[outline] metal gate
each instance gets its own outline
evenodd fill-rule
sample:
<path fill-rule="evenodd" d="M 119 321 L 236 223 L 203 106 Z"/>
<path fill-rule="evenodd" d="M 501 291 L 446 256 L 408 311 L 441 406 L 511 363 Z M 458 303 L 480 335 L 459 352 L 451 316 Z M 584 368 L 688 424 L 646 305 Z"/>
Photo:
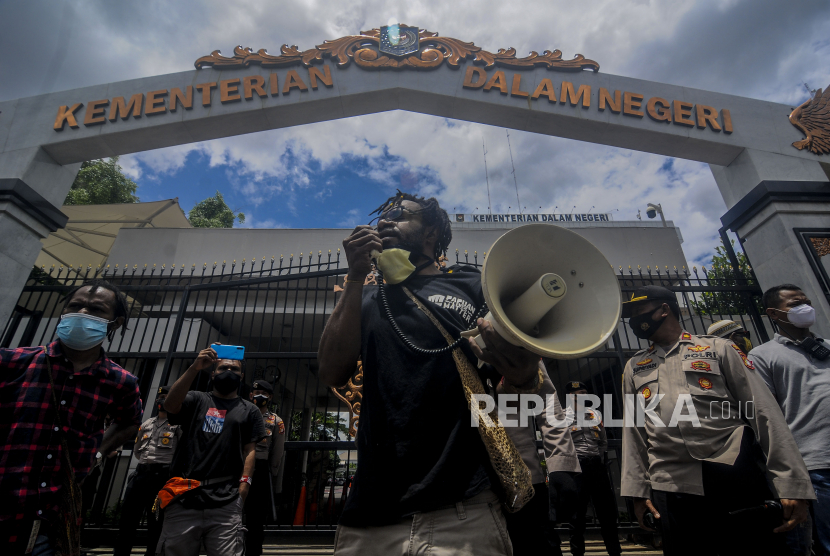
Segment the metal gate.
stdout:
<path fill-rule="evenodd" d="M 317 376 L 317 349 L 325 322 L 333 309 L 346 272 L 339 251 L 333 255 L 320 252 L 286 258 L 185 266 L 148 265 L 125 267 L 35 269 L 2 335 L 2 347 L 41 345 L 52 340 L 66 291 L 94 275 L 116 284 L 127 296 L 130 308 L 130 330 L 103 345 L 111 358 L 138 377 L 144 408 L 153 408 L 158 384 L 172 384 L 203 348 L 214 342 L 246 346 L 244 397 L 254 379 L 269 380 L 276 386 L 272 409 L 284 419 L 287 427 L 286 453 L 278 483 L 283 486 L 277 498 L 277 522 L 271 529 L 331 530 L 335 525 L 356 464 L 354 444 L 348 436 L 348 407 L 320 382 Z M 760 289 L 753 278 L 722 269 L 715 274 L 705 270 L 620 270 L 618 281 L 626 299 L 637 286 L 648 283 L 663 284 L 678 293 L 685 329 L 695 334 L 705 334 L 710 322 L 728 317 L 739 322 L 759 341 L 767 341 L 771 327 L 759 313 Z M 614 396 L 614 417 L 621 417 L 621 373 L 628 358 L 646 345 L 632 336 L 623 320 L 605 349 L 575 361 L 546 361 L 550 377 L 560 391 L 566 382 L 576 380 L 587 383 L 594 394 Z M 120 456 L 109 461 L 99 478 L 87 484 L 87 527 L 110 529 L 117 526 L 121 498 L 129 474 L 136 464 L 127 445 Z M 609 428 L 609 472 L 619 495 L 620 430 Z M 456 262 L 480 267 L 479 257 L 456 252 Z M 623 500 L 617 498 L 624 523 L 634 515 Z M 205 374 L 195 381 L 192 389 L 205 390 L 208 378 Z M 144 419 L 149 418 L 153 409 L 145 410 Z"/>

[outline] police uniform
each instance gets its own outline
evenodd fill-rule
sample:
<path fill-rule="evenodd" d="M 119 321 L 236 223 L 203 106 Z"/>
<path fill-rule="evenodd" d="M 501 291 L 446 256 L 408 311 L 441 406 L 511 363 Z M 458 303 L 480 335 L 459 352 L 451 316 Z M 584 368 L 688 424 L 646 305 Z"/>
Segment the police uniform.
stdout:
<path fill-rule="evenodd" d="M 281 485 L 277 485 L 276 481 L 282 459 L 286 434 L 285 424 L 281 418 L 267 410 L 263 415 L 266 432 L 266 437 L 256 444 L 255 453 L 256 462 L 251 488 L 245 504 L 246 524 L 248 531 L 246 539 L 246 556 L 261 556 L 265 524 L 270 519 L 276 520 L 274 494 L 281 491 Z M 252 390 L 263 390 L 273 394 L 273 389 L 269 383 L 259 380 L 254 382 Z"/>
<path fill-rule="evenodd" d="M 697 336 L 685 331 L 667 350 L 656 344 L 636 353 L 626 365 L 623 378 L 624 394 L 634 396 L 636 411 L 626 411 L 624 419 L 621 495 L 652 500 L 659 511 L 665 554 L 778 554 L 784 551 L 782 535 L 774 535 L 769 527 L 760 526 L 759 518 L 747 519 L 747 514 L 729 515 L 731 511 L 760 506 L 767 499 L 814 499 L 811 482 L 794 440 L 772 395 L 744 353 L 733 342 L 711 336 Z M 636 299 L 670 302 L 656 292 Z M 692 410 L 698 421 L 691 419 Z"/>
<path fill-rule="evenodd" d="M 516 556 L 531 555 L 561 555 L 560 540 L 549 520 L 550 506 L 545 470 L 541 467 L 541 458 L 545 459 L 547 472 L 555 476 L 578 473 L 580 468 L 568 426 L 548 424 L 547 411 L 552 409 L 554 419 L 560 423 L 565 423 L 565 416 L 556 394 L 556 390 L 547 373 L 544 364 L 540 362 L 542 385 L 537 394 L 546 402 L 539 414 L 527 418 L 528 422 L 520 423 L 518 427 L 505 427 L 508 434 L 531 473 L 531 478 L 535 492 L 534 497 L 518 512 L 505 514 L 508 531 L 513 547 L 513 552 Z M 536 442 L 536 430 L 541 433 L 544 453 L 541 457 Z M 513 393 L 503 382 L 497 388 L 497 394 Z M 505 402 L 506 407 L 518 407 L 518 400 Z M 535 419 L 535 427 L 530 424 L 530 419 Z M 549 399 L 554 403 L 550 408 L 547 403 Z"/>
<path fill-rule="evenodd" d="M 608 554 L 612 556 L 620 556 L 621 550 L 618 535 L 617 523 L 618 509 L 614 492 L 605 463 L 605 456 L 608 444 L 606 432 L 603 424 L 592 411 L 586 410 L 585 420 L 596 421 L 595 425 L 581 426 L 575 421 L 570 428 L 572 438 L 582 473 L 575 478 L 578 490 L 578 496 L 576 512 L 572 523 L 573 529 L 570 539 L 570 551 L 575 556 L 583 556 L 585 552 L 585 542 L 586 514 L 589 501 L 593 503 L 594 509 L 601 528 L 601 532 Z M 588 387 L 580 382 L 567 382 L 565 389 L 566 395 Z"/>
<path fill-rule="evenodd" d="M 156 496 L 169 478 L 169 469 L 182 432 L 178 425 L 171 425 L 167 419 L 161 419 L 157 416 L 144 421 L 138 431 L 133 452 L 139 461 L 134 473 L 130 476 L 123 500 L 119 531 L 114 548 L 114 556 L 125 556 L 129 555 L 133 545 L 135 530 L 146 510 L 148 532 L 146 556 L 153 556 L 161 532 L 162 524 L 162 516 L 157 520 L 151 509 Z M 158 395 L 167 394 L 168 388 L 160 387 Z"/>

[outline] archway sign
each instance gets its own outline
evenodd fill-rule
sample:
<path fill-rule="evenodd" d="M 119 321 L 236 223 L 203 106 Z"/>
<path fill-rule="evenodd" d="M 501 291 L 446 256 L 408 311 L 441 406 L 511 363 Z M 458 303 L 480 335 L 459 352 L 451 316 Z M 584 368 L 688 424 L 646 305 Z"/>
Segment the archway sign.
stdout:
<path fill-rule="evenodd" d="M 822 161 L 830 159 L 830 92 L 823 93 L 797 107 L 600 73 L 598 63 L 581 55 L 565 60 L 558 49 L 518 57 L 512 47 L 491 52 L 470 43 L 399 23 L 326 42 L 306 50 L 284 45 L 276 55 L 237 46 L 231 57 L 217 51 L 196 60 L 194 70 L 0 102 L 0 323 L 8 318 L 39 251 L 41 238 L 66 223 L 59 209 L 82 161 L 235 135 L 398 109 L 706 162 L 710 165 L 728 209 L 722 223 L 740 235 L 762 287 L 792 281 L 804 287 L 817 307 L 821 333 L 830 335 L 827 274 L 818 246 L 830 230 L 830 183 Z"/>

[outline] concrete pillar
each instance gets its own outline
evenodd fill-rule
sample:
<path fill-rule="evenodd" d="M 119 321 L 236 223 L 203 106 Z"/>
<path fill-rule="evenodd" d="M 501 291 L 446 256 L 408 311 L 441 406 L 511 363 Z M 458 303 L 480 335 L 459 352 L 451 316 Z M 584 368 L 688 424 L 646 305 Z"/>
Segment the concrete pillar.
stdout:
<path fill-rule="evenodd" d="M 830 230 L 830 182 L 826 171 L 827 165 L 814 161 L 746 150 L 727 167 L 711 167 L 717 183 L 729 209 L 721 219 L 725 227 L 737 233 L 763 290 L 784 283 L 793 283 L 801 287 L 810 298 L 817 313 L 817 323 L 811 330 L 823 337 L 830 337 L 830 294 L 814 271 L 799 237 L 799 229 L 819 229 Z"/>
<path fill-rule="evenodd" d="M 65 225 L 67 218 L 59 209 L 78 171 L 80 164 L 60 166 L 40 147 L 0 152 L 0 239 L 0 323 L 5 324 L 9 319 L 41 249 L 41 239 Z"/>

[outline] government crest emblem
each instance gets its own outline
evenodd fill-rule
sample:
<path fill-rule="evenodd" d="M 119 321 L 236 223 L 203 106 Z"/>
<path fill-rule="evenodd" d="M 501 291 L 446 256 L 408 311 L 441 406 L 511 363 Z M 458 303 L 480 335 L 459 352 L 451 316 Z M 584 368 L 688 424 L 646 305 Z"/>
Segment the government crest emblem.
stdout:
<path fill-rule="evenodd" d="M 379 50 L 381 52 L 395 56 L 403 56 L 419 51 L 419 28 L 397 24 L 381 27 L 380 31 Z"/>

